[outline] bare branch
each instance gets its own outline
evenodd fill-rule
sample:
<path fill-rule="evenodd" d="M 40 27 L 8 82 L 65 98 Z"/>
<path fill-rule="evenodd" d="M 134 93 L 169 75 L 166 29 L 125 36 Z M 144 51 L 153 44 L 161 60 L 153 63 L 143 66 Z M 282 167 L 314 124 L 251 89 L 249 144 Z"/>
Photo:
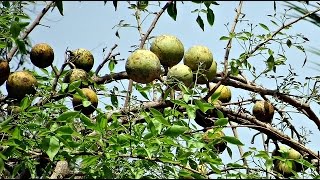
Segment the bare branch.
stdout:
<path fill-rule="evenodd" d="M 107 56 L 103 61 L 97 68 L 95 72 L 96 77 L 97 76 L 99 72 L 105 64 L 107 62 L 108 62 L 109 59 L 112 58 L 112 53 L 115 48 L 117 48 L 118 45 L 116 43 L 111 49 L 108 55 Z"/>

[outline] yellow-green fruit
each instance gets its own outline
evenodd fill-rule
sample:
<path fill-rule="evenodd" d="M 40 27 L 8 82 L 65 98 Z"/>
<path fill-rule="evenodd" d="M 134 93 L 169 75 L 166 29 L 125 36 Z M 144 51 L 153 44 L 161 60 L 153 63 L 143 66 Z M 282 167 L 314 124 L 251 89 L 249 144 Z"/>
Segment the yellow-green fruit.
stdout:
<path fill-rule="evenodd" d="M 152 43 L 150 49 L 153 53 L 157 55 L 162 65 L 167 67 L 171 67 L 177 64 L 182 60 L 184 53 L 184 47 L 182 43 L 177 37 L 170 35 L 161 35 L 156 38 Z"/>
<path fill-rule="evenodd" d="M 30 59 L 31 61 L 36 67 L 43 68 L 49 67 L 53 62 L 54 58 L 54 52 L 51 46 L 45 43 L 41 43 L 34 45 L 31 50 L 30 55 Z"/>
<path fill-rule="evenodd" d="M 17 71 L 10 74 L 6 83 L 6 88 L 8 93 L 8 97 L 13 98 L 20 100 L 26 96 L 27 94 L 34 95 L 36 92 L 36 88 L 38 84 L 36 79 L 30 72 L 26 71 Z"/>
<path fill-rule="evenodd" d="M 91 102 L 91 105 L 86 107 L 83 106 L 82 101 L 83 100 L 80 95 L 73 95 L 73 99 L 72 102 L 74 109 L 74 110 L 79 111 L 86 115 L 89 115 L 94 112 L 98 105 L 98 98 L 96 93 L 92 90 L 88 88 L 83 88 L 81 89 L 83 93 L 87 98 L 87 100 Z"/>
<path fill-rule="evenodd" d="M 8 78 L 10 74 L 10 71 L 9 62 L 5 60 L 0 60 L 0 86 L 4 84 L 4 83 Z"/>
<path fill-rule="evenodd" d="M 197 83 L 200 84 L 206 84 L 209 80 L 209 82 L 213 80 L 216 75 L 217 69 L 217 64 L 215 60 L 214 59 L 209 69 L 207 70 L 199 71 L 199 73 L 197 79 Z"/>
<path fill-rule="evenodd" d="M 230 102 L 231 98 L 231 91 L 229 87 L 228 86 L 220 85 L 214 93 L 216 93 L 220 92 L 220 97 L 218 98 L 222 103 L 226 103 Z M 211 91 L 215 86 L 217 84 L 213 83 L 209 83 L 209 87 Z M 211 98 L 209 98 L 209 101 L 211 101 Z"/>
<path fill-rule="evenodd" d="M 213 55 L 209 49 L 205 46 L 200 45 L 196 45 L 188 49 L 184 57 L 184 64 L 188 66 L 193 70 L 191 71 L 195 71 L 199 69 L 209 69 L 213 62 Z"/>
<path fill-rule="evenodd" d="M 185 86 L 190 87 L 193 82 L 193 74 L 191 69 L 187 66 L 183 64 L 177 64 L 169 69 L 167 74 L 168 82 L 172 88 L 173 87 L 175 88 L 173 89 L 179 90 L 178 83 L 180 82 L 184 83 Z"/>
<path fill-rule="evenodd" d="M 225 136 L 225 134 L 221 131 L 214 132 L 214 130 L 212 129 L 209 130 L 207 130 L 203 135 L 203 140 L 207 143 L 209 143 L 215 140 L 219 141 L 214 145 L 214 146 L 218 153 L 222 153 L 226 148 L 227 147 L 227 143 L 220 138 Z M 215 134 L 211 135 L 209 135 L 209 134 L 210 131 L 210 134 L 213 133 Z"/>
<path fill-rule="evenodd" d="M 266 123 L 271 123 L 273 118 L 274 112 L 274 107 L 269 102 L 262 100 L 264 101 L 256 101 L 256 102 L 253 107 L 253 111 L 252 112 L 255 117 L 259 120 Z"/>
<path fill-rule="evenodd" d="M 70 58 L 72 59 L 70 60 L 76 67 L 77 68 L 82 69 L 86 71 L 87 72 L 89 72 L 92 68 L 94 64 L 94 58 L 91 52 L 90 51 L 83 48 L 78 48 L 80 49 L 77 49 L 72 52 Z"/>
<path fill-rule="evenodd" d="M 127 73 L 129 78 L 136 82 L 141 83 L 145 83 L 143 84 L 149 83 L 156 79 L 160 77 L 161 69 L 161 65 L 158 57 L 152 52 L 148 50 L 144 50 L 140 49 L 142 50 L 137 50 L 132 53 L 128 58 L 125 67 Z"/>
<path fill-rule="evenodd" d="M 87 87 L 88 85 L 89 76 L 87 72 L 85 70 L 81 69 L 71 69 L 66 75 L 64 79 L 64 82 L 67 83 L 71 83 L 77 81 L 82 81 L 81 86 L 82 87 Z"/>
<path fill-rule="evenodd" d="M 214 121 L 213 118 L 218 118 L 218 110 L 215 108 L 216 109 L 211 109 L 204 113 L 200 110 L 196 110 L 195 122 L 200 126 L 204 127 L 204 128 L 213 126 L 214 125 Z M 214 107 L 218 107 L 222 105 L 221 101 L 218 100 L 213 103 Z"/>

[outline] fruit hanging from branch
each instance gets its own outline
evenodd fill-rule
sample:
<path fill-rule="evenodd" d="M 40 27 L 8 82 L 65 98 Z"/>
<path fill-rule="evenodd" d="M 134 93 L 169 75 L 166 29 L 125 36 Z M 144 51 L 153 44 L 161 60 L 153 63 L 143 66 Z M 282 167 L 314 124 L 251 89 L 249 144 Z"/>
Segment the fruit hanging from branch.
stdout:
<path fill-rule="evenodd" d="M 149 83 L 156 79 L 160 77 L 161 69 L 161 65 L 158 57 L 152 52 L 148 50 L 146 50 L 140 49 L 142 50 L 137 50 L 132 53 L 128 58 L 125 67 L 127 73 L 129 78 L 136 82 L 141 83 L 145 83 L 143 84 Z"/>
<path fill-rule="evenodd" d="M 4 84 L 4 83 L 8 78 L 10 74 L 10 71 L 9 62 L 5 60 L 0 59 L 0 86 Z"/>
<path fill-rule="evenodd" d="M 209 48 L 205 46 L 201 45 L 197 45 L 193 46 L 187 50 L 184 56 L 184 64 L 190 67 L 192 71 L 196 71 L 201 69 L 208 70 L 212 64 L 213 62 L 213 55 Z"/>
<path fill-rule="evenodd" d="M 207 70 L 200 70 L 198 74 L 197 81 L 198 84 L 206 84 L 207 82 L 211 82 L 214 78 L 216 76 L 217 70 L 217 63 L 214 59 L 209 69 Z M 196 77 L 194 74 L 194 82 Z"/>
<path fill-rule="evenodd" d="M 87 72 L 89 72 L 92 68 L 94 64 L 94 58 L 92 54 L 89 50 L 83 48 L 79 48 L 75 50 L 70 54 L 70 62 L 72 62 L 76 67 L 77 68 L 85 70 Z"/>
<path fill-rule="evenodd" d="M 215 108 L 216 109 L 210 109 L 205 113 L 203 113 L 200 109 L 196 110 L 195 122 L 202 127 L 206 128 L 207 127 L 212 127 L 214 124 L 216 118 L 217 120 L 218 116 L 218 112 L 219 110 Z M 216 101 L 212 103 L 214 107 L 218 107 L 222 104 L 220 100 L 216 100 Z"/>
<path fill-rule="evenodd" d="M 182 59 L 184 55 L 184 47 L 182 43 L 177 37 L 170 35 L 162 35 L 155 38 L 151 45 L 150 50 L 151 51 L 158 56 L 159 59 L 161 64 L 165 67 L 171 67 L 179 63 Z"/>
<path fill-rule="evenodd" d="M 34 95 L 36 92 L 36 87 L 38 86 L 37 79 L 28 71 L 18 71 L 11 73 L 8 78 L 6 85 L 6 88 L 8 93 L 8 97 L 20 100 L 26 96 L 27 95 Z"/>
<path fill-rule="evenodd" d="M 227 146 L 227 142 L 224 141 L 220 138 L 225 136 L 225 134 L 221 131 L 216 131 L 213 129 L 209 129 L 204 133 L 202 137 L 205 142 L 209 144 L 212 142 L 216 152 L 221 153 L 225 150 Z"/>
<path fill-rule="evenodd" d="M 228 86 L 220 85 L 216 90 L 214 93 L 220 93 L 220 95 L 218 99 L 219 100 L 223 103 L 227 103 L 230 102 L 232 96 L 230 88 Z M 215 86 L 217 84 L 213 83 L 209 83 L 209 89 L 212 90 Z M 211 96 L 208 101 L 210 102 L 211 100 Z"/>
<path fill-rule="evenodd" d="M 82 88 L 81 90 L 84 95 L 90 103 L 89 105 L 84 106 L 83 101 L 86 101 L 86 99 L 78 94 L 77 93 L 73 95 L 72 103 L 73 105 L 74 110 L 79 111 L 81 111 L 83 114 L 88 115 L 92 114 L 94 112 L 98 105 L 98 99 L 97 95 L 92 89 L 86 88 Z"/>
<path fill-rule="evenodd" d="M 39 68 L 44 68 L 48 67 L 53 63 L 54 59 L 54 52 L 51 46 L 45 43 L 40 43 L 33 46 L 30 52 L 30 59 L 33 64 L 34 65 Z"/>
<path fill-rule="evenodd" d="M 186 87 L 190 87 L 193 83 L 193 74 L 191 69 L 187 66 L 183 64 L 177 64 L 169 69 L 167 76 L 167 78 L 168 84 L 176 90 L 179 90 L 178 84 L 182 82 Z"/>
<path fill-rule="evenodd" d="M 88 87 L 89 76 L 87 72 L 85 70 L 81 69 L 71 69 L 65 76 L 63 82 L 66 83 L 71 83 L 77 81 L 81 81 L 81 83 L 80 87 Z"/>
<path fill-rule="evenodd" d="M 252 112 L 255 117 L 259 120 L 266 123 L 271 123 L 274 115 L 274 108 L 271 103 L 264 100 L 260 101 L 256 101 L 253 107 L 253 111 Z"/>

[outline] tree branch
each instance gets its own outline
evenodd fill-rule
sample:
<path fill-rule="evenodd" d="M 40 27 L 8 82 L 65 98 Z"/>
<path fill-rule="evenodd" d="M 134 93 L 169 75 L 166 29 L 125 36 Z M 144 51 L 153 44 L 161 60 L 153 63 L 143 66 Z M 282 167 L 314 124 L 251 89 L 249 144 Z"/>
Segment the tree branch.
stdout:
<path fill-rule="evenodd" d="M 99 72 L 105 64 L 111 57 L 112 59 L 112 53 L 115 48 L 117 48 L 118 45 L 116 43 L 111 49 L 108 55 L 107 56 L 103 61 L 97 68 L 95 72 L 95 76 L 97 76 Z"/>

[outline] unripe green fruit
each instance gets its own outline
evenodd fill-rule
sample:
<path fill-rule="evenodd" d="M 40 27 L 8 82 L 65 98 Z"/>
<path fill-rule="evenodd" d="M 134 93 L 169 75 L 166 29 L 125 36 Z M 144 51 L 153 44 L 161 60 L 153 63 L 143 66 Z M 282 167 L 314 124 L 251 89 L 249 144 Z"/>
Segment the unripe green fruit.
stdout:
<path fill-rule="evenodd" d="M 190 67 L 192 71 L 195 71 L 199 69 L 209 69 L 213 62 L 213 56 L 210 50 L 205 46 L 200 45 L 196 45 L 188 49 L 184 57 L 184 64 Z"/>
<path fill-rule="evenodd" d="M 274 112 L 274 107 L 269 102 L 262 100 L 264 101 L 256 101 L 255 105 L 253 106 L 253 110 L 252 112 L 255 117 L 259 120 L 266 123 L 271 123 L 273 118 Z"/>
<path fill-rule="evenodd" d="M 222 103 L 226 103 L 230 102 L 231 98 L 231 91 L 229 87 L 228 86 L 220 85 L 214 93 L 216 93 L 220 92 L 220 97 L 218 98 Z M 214 88 L 216 84 L 214 83 L 209 83 L 209 87 L 211 91 Z M 209 99 L 209 103 L 211 100 L 211 96 Z"/>
<path fill-rule="evenodd" d="M 185 83 L 183 84 L 188 87 L 189 87 L 192 85 L 193 81 L 193 74 L 191 69 L 187 66 L 183 64 L 177 64 L 169 69 L 167 76 L 168 80 L 168 84 L 172 87 L 174 87 L 174 89 L 179 90 L 178 85 L 179 82 Z"/>
<path fill-rule="evenodd" d="M 80 48 L 73 51 L 70 56 L 70 61 L 77 67 L 75 68 L 86 70 L 84 71 L 89 72 L 92 68 L 94 64 L 94 58 L 91 52 L 90 51 L 83 48 Z"/>
<path fill-rule="evenodd" d="M 215 131 L 212 129 L 208 130 L 203 134 L 203 140 L 207 143 L 209 143 L 216 139 L 218 139 L 225 136 L 225 134 L 221 131 L 219 131 L 215 132 L 215 135 L 211 137 L 209 137 L 209 132 L 213 133 Z M 221 140 L 219 140 L 219 142 L 214 145 L 215 149 L 219 152 L 217 153 L 222 153 L 226 148 L 227 147 L 227 143 L 225 141 Z"/>
<path fill-rule="evenodd" d="M 182 59 L 184 55 L 184 47 L 182 43 L 177 37 L 170 35 L 161 35 L 156 38 L 152 43 L 150 49 L 154 54 L 156 54 L 159 59 L 161 64 L 166 67 L 171 67 L 179 63 Z"/>
<path fill-rule="evenodd" d="M 10 74 L 10 71 L 9 62 L 5 60 L 1 60 L 0 58 L 0 86 L 4 84 L 4 83 L 8 78 Z"/>
<path fill-rule="evenodd" d="M 36 92 L 36 88 L 38 84 L 36 79 L 30 72 L 26 71 L 18 71 L 11 73 L 8 78 L 6 85 L 6 88 L 8 93 L 8 97 L 13 98 L 20 100 L 24 98 L 27 94 L 34 95 Z"/>
<path fill-rule="evenodd" d="M 71 83 L 77 81 L 82 81 L 81 86 L 82 87 L 88 87 L 89 76 L 87 72 L 85 70 L 81 69 L 71 69 L 65 76 L 63 82 L 66 83 Z"/>
<path fill-rule="evenodd" d="M 40 68 L 44 68 L 48 67 L 53 63 L 54 57 L 54 52 L 51 46 L 45 43 L 39 43 L 32 47 L 31 51 L 30 52 L 30 59 L 33 64 L 37 67 Z"/>
<path fill-rule="evenodd" d="M 81 90 L 83 93 L 91 103 L 91 105 L 87 107 L 84 107 L 82 103 L 82 99 L 81 96 L 77 95 L 73 95 L 73 99 L 72 102 L 74 109 L 74 110 L 79 111 L 86 115 L 89 115 L 94 112 L 98 105 L 98 98 L 96 93 L 92 90 L 88 88 L 82 88 Z"/>
<path fill-rule="evenodd" d="M 157 56 L 152 52 L 148 50 L 144 50 L 140 49 L 142 50 L 137 50 L 130 55 L 127 60 L 125 67 L 127 73 L 129 78 L 136 82 L 141 83 L 145 83 L 143 84 L 149 83 L 156 79 L 160 77 L 161 69 L 161 65 L 159 60 Z"/>
<path fill-rule="evenodd" d="M 206 84 L 207 82 L 211 82 L 214 78 L 216 76 L 217 68 L 217 64 L 215 60 L 214 59 L 209 69 L 207 70 L 200 71 L 197 78 L 198 78 L 197 81 L 198 84 Z"/>

